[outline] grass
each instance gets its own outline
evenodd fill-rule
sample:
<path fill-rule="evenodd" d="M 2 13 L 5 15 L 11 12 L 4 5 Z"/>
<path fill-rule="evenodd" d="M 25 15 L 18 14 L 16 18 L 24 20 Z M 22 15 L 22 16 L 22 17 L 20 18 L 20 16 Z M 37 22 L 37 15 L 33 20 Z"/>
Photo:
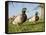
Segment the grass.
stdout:
<path fill-rule="evenodd" d="M 27 21 L 25 22 L 21 25 L 18 26 L 14 25 L 11 23 L 8 24 L 8 32 L 44 32 L 45 30 L 45 22 L 43 21 L 40 22 L 39 20 L 37 23 L 34 23 Z"/>

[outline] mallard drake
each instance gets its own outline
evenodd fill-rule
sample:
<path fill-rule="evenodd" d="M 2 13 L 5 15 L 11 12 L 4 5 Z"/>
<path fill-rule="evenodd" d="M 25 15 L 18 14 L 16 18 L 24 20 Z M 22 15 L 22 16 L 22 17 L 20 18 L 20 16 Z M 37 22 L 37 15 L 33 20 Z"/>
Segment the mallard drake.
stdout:
<path fill-rule="evenodd" d="M 22 9 L 22 14 L 19 15 L 14 19 L 13 24 L 21 24 L 25 22 L 27 18 L 27 15 L 25 13 L 27 9 L 25 8 Z"/>
<path fill-rule="evenodd" d="M 29 22 L 35 22 L 39 20 L 38 12 L 36 12 L 35 16 L 32 16 L 29 20 Z"/>

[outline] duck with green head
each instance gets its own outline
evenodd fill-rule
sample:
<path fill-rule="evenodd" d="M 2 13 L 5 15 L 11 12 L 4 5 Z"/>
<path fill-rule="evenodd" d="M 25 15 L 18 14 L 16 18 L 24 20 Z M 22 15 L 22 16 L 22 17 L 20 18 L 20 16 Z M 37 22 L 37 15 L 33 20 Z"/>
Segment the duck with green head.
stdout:
<path fill-rule="evenodd" d="M 13 24 L 22 24 L 26 21 L 27 17 L 26 13 L 25 15 L 27 8 L 23 8 L 22 10 L 22 14 L 19 15 L 14 19 Z"/>

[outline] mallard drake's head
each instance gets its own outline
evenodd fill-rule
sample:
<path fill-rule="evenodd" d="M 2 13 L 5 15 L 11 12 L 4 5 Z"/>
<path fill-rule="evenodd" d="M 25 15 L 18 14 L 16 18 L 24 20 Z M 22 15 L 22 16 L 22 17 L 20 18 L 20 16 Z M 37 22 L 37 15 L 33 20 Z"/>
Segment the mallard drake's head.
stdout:
<path fill-rule="evenodd" d="M 25 13 L 27 9 L 28 8 L 23 8 L 22 10 L 22 14 L 26 14 Z"/>

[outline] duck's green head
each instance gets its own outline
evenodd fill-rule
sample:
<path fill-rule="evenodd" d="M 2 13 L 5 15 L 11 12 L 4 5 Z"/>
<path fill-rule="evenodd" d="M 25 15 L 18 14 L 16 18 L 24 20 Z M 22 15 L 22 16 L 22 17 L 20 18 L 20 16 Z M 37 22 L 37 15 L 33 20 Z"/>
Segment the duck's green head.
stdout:
<path fill-rule="evenodd" d="M 22 14 L 26 14 L 25 13 L 27 9 L 28 8 L 23 8 L 22 10 Z"/>

